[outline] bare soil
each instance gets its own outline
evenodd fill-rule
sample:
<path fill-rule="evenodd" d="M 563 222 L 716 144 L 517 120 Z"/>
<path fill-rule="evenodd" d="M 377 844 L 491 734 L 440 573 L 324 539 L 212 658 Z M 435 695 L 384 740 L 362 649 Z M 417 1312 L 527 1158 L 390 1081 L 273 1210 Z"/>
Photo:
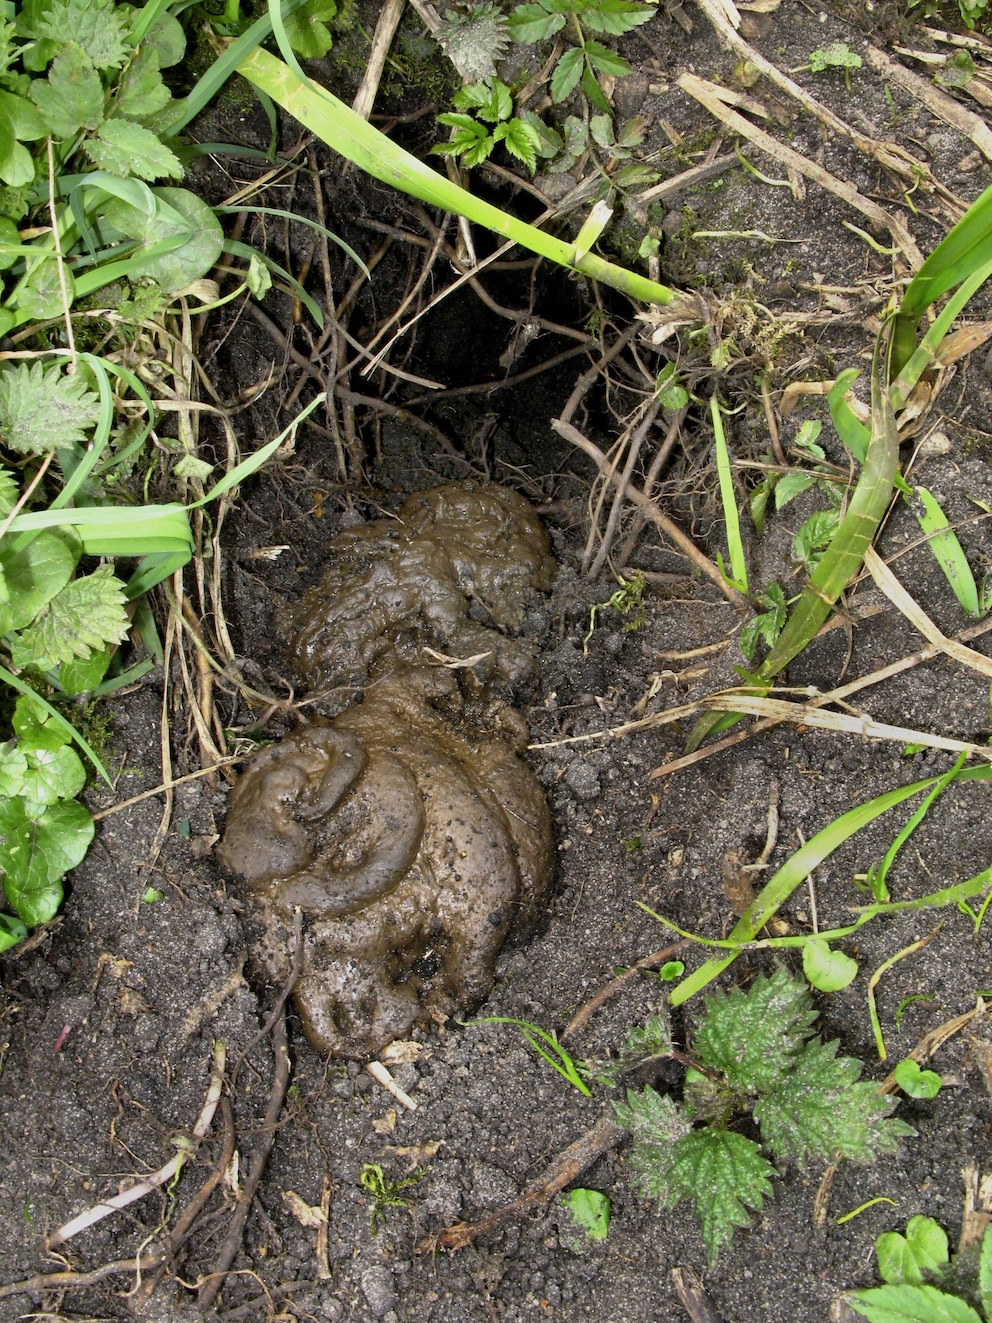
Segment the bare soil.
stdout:
<path fill-rule="evenodd" d="M 421 1031 L 418 1057 L 391 1069 L 417 1110 L 403 1108 L 358 1063 L 320 1059 L 287 1013 L 289 1090 L 278 1092 L 278 990 L 245 977 L 251 936 L 243 898 L 211 859 L 229 791 L 222 775 L 179 784 L 160 854 L 161 794 L 118 809 L 120 802 L 158 785 L 162 676 L 110 705 L 117 787 L 88 792 L 100 829 L 57 924 L 0 964 L 0 1319 L 180 1319 L 217 1318 L 494 1323 L 549 1318 L 638 1323 L 685 1319 L 670 1270 L 695 1267 L 724 1323 L 837 1318 L 841 1291 L 874 1283 L 874 1238 L 924 1212 L 957 1236 L 968 1164 L 987 1170 L 992 1131 L 988 1028 L 978 1021 L 934 1056 L 946 1085 L 935 1100 L 899 1106 L 918 1134 L 872 1167 L 782 1171 L 773 1199 L 711 1270 L 690 1208 L 663 1212 L 631 1191 L 621 1142 L 577 1176 L 612 1200 L 611 1234 L 602 1244 L 577 1242 L 557 1199 L 508 1221 L 459 1251 L 419 1252 L 425 1237 L 504 1208 L 610 1111 L 607 1093 L 581 1098 L 505 1025 L 450 1023 Z M 272 614 L 319 577 L 323 543 L 340 525 L 396 507 L 405 493 L 470 473 L 520 487 L 545 515 L 560 566 L 556 588 L 528 625 L 540 644 L 539 682 L 521 697 L 535 745 L 528 756 L 548 792 L 559 860 L 555 893 L 538 933 L 503 952 L 484 1016 L 515 1016 L 559 1031 L 615 974 L 675 940 L 643 907 L 707 938 L 725 935 L 777 810 L 777 838 L 759 881 L 847 807 L 951 766 L 953 753 L 782 725 L 673 775 L 651 775 L 683 751 L 687 727 L 660 726 L 614 737 L 610 729 L 735 682 L 741 614 L 649 528 L 615 570 L 646 572 L 645 620 L 634 631 L 607 605 L 614 577 L 580 574 L 594 465 L 551 431 L 588 358 L 523 375 L 577 343 L 545 329 L 514 359 L 511 324 L 467 291 L 438 305 L 394 361 L 446 390 L 366 383 L 394 409 L 359 404 L 357 370 L 348 383 L 371 480 L 362 487 L 340 481 L 332 440 L 315 428 L 243 493 L 224 526 L 225 609 L 244 678 L 283 698 L 284 654 Z M 788 384 L 868 365 L 877 319 L 892 288 L 892 258 L 842 225 L 865 220 L 809 182 L 802 199 L 737 167 L 667 203 L 661 278 L 705 292 L 729 311 L 705 342 L 681 341 L 687 379 L 741 410 L 728 423 L 736 457 L 755 461 L 770 450 L 761 379 L 777 407 Z M 821 1031 L 879 1079 L 924 1036 L 992 990 L 988 929 L 950 908 L 872 922 L 845 946 L 862 971 L 843 993 L 817 997 Z M 903 459 L 941 501 L 977 571 L 990 565 L 992 369 L 984 349 L 964 358 Z M 679 134 L 681 156 L 661 158 L 666 175 L 698 163 L 714 142 L 715 122 L 675 84 L 681 70 L 728 82 L 737 61 L 693 9 L 691 35 L 665 12 L 620 44 L 637 71 L 616 93 L 646 118 L 661 151 Z M 966 203 L 988 182 L 988 166 L 972 145 L 864 64 L 846 89 L 842 73 L 793 76 L 869 136 L 902 142 Z M 285 423 L 282 410 L 312 353 L 284 298 L 265 301 L 283 339 L 247 319 L 209 330 L 201 348 L 229 400 L 273 370 L 274 385 L 238 417 L 247 448 Z M 880 722 L 982 744 L 991 738 L 988 679 L 942 655 L 873 686 L 852 701 Z M 972 783 L 947 790 L 902 853 L 889 881 L 894 898 L 916 897 L 978 874 L 992 859 L 988 787 Z M 919 651 L 923 640 L 866 578 L 848 594 L 841 617 L 789 670 L 789 684 L 823 690 Z M 938 198 L 922 189 L 908 212 L 900 182 L 761 82 L 751 92 L 772 106 L 771 132 L 904 217 L 924 253 L 947 227 Z M 774 14 L 748 16 L 750 41 L 782 69 L 797 69 L 826 41 L 926 44 L 919 28 L 859 29 L 855 14 L 785 1 Z M 863 897 L 854 880 L 884 855 L 899 826 L 889 813 L 832 856 L 782 913 L 794 933 L 842 925 Z M 711 556 L 724 545 L 705 409 L 692 410 L 659 491 L 665 507 Z M 225 1092 L 204 1140 L 175 1180 L 56 1248 L 48 1240 L 69 1218 L 164 1165 L 192 1130 L 207 1094 L 216 1042 L 226 1049 Z M 895 506 L 879 546 L 915 599 L 948 636 L 968 625 L 905 504 Z M 414 233 L 417 215 L 377 186 L 359 188 L 329 162 L 328 222 L 369 259 L 387 225 Z M 630 317 L 617 300 L 552 277 L 536 307 L 529 307 L 530 273 L 500 272 L 487 287 L 495 301 L 581 330 L 596 296 L 612 338 Z M 604 1003 L 567 1043 L 576 1059 L 606 1055 L 664 998 L 664 985 L 645 972 Z M 778 578 L 792 597 L 804 581 L 790 554 L 791 535 L 817 502 L 808 493 L 748 540 L 753 584 Z M 618 370 L 590 394 L 576 423 L 605 450 L 645 382 Z M 395 243 L 384 256 L 362 310 L 369 326 L 388 312 L 423 252 Z M 217 691 L 226 727 L 287 729 L 288 713 L 251 710 L 223 680 Z M 889 1060 L 880 1063 L 866 1005 L 870 974 L 918 939 L 925 943 L 882 976 L 875 995 Z M 167 702 L 177 773 L 199 768 L 189 714 Z M 379 1219 L 360 1176 L 377 1163 L 390 1185 L 414 1177 Z M 796 953 L 741 956 L 723 980 L 742 982 Z M 802 418 L 830 419 L 813 396 L 780 425 L 786 452 Z M 217 1300 L 203 1301 L 229 1236 L 237 1249 Z M 231 1219 L 252 1170 L 262 1173 L 242 1227 Z M 689 1039 L 700 1007 L 692 1000 L 674 1017 L 678 1036 Z M 718 377 L 707 362 L 716 341 L 735 345 Z M 742 145 L 762 173 L 782 178 L 781 165 Z M 649 374 L 669 349 L 640 345 Z M 665 1065 L 655 1082 L 678 1091 L 681 1073 Z M 987 297 L 968 310 L 971 321 L 991 316 Z M 706 953 L 689 947 L 679 955 L 693 969 Z M 249 114 L 242 135 L 266 132 Z"/>

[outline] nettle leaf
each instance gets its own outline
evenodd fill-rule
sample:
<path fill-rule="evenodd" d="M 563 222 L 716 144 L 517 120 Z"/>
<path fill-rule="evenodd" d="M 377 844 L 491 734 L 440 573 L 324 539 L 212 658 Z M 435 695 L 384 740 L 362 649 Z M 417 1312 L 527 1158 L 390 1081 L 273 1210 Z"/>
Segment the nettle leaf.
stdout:
<path fill-rule="evenodd" d="M 550 89 L 552 101 L 556 104 L 564 100 L 577 86 L 582 75 L 584 65 L 582 49 L 578 47 L 572 47 L 563 54 L 556 65 L 551 78 Z"/>
<path fill-rule="evenodd" d="M 613 35 L 621 35 L 649 21 L 656 11 L 652 6 L 635 3 L 630 0 L 597 0 L 596 4 L 583 9 L 581 19 L 583 26 L 589 29 Z"/>
<path fill-rule="evenodd" d="M 159 56 L 154 50 L 143 47 L 125 70 L 120 79 L 112 115 L 130 119 L 143 119 L 157 113 L 165 107 L 172 97 L 161 76 Z"/>
<path fill-rule="evenodd" d="M 854 1310 L 872 1323 L 982 1323 L 979 1315 L 966 1302 L 928 1285 L 888 1285 L 850 1293 L 844 1297 Z"/>
<path fill-rule="evenodd" d="M 471 84 L 486 81 L 494 76 L 497 63 L 505 54 L 509 39 L 508 21 L 496 5 L 487 3 L 477 6 L 469 16 L 448 10 L 436 34 L 437 41 L 464 81 Z"/>
<path fill-rule="evenodd" d="M 825 1044 L 818 1038 L 806 1043 L 791 1070 L 774 1091 L 758 1101 L 754 1108 L 754 1116 L 765 1144 L 778 1161 L 791 1161 L 803 1166 L 811 1159 L 873 1161 L 879 1154 L 896 1152 L 899 1137 L 914 1134 L 913 1128 L 896 1119 L 887 1119 L 898 1101 L 879 1092 L 877 1085 L 869 1081 L 858 1082 L 862 1067 L 856 1059 L 836 1056 L 837 1042 Z"/>
<path fill-rule="evenodd" d="M 128 49 L 125 17 L 115 8 L 115 0 L 51 0 L 47 12 L 38 24 L 38 33 L 62 45 L 69 41 L 75 43 L 85 51 L 96 69 L 119 68 L 125 61 Z"/>
<path fill-rule="evenodd" d="M 628 1089 L 625 1103 L 613 1102 L 616 1123 L 632 1133 L 633 1143 L 629 1164 L 631 1180 L 635 1188 L 644 1196 L 668 1202 L 670 1188 L 670 1170 L 675 1144 L 690 1133 L 690 1126 L 680 1110 L 668 1095 L 662 1095 L 647 1086 L 639 1092 Z"/>
<path fill-rule="evenodd" d="M 507 22 L 511 39 L 517 42 L 531 44 L 544 40 L 552 36 L 564 27 L 566 20 L 563 14 L 549 11 L 540 4 L 535 3 L 519 4 L 509 16 Z"/>
<path fill-rule="evenodd" d="M 764 1093 L 776 1087 L 790 1070 L 817 1016 L 806 985 L 781 969 L 770 976 L 760 975 L 747 992 L 737 987 L 707 997 L 705 1017 L 695 1036 L 693 1047 L 698 1058 L 724 1075 L 731 1086 L 752 1093 Z"/>
<path fill-rule="evenodd" d="M 494 135 L 497 141 L 502 140 L 508 152 L 523 163 L 532 175 L 535 171 L 540 140 L 530 125 L 518 118 L 513 118 L 509 122 L 498 127 Z"/>
<path fill-rule="evenodd" d="M 110 173 L 126 177 L 133 176 L 150 181 L 162 178 L 181 178 L 184 172 L 179 159 L 151 131 L 130 120 L 113 118 L 100 125 L 96 138 L 88 138 L 83 145 L 86 153 L 97 167 Z"/>
<path fill-rule="evenodd" d="M 591 40 L 586 42 L 585 49 L 586 56 L 593 67 L 600 74 L 617 77 L 628 76 L 631 72 L 631 67 L 627 61 L 597 41 Z"/>
<path fill-rule="evenodd" d="M 49 921 L 57 912 L 63 897 L 61 878 L 84 858 L 94 835 L 94 823 L 85 807 L 73 800 L 66 800 L 47 806 L 41 814 L 29 815 L 24 800 L 19 797 L 0 802 L 0 866 L 4 873 L 4 889 L 9 905 L 26 924 L 33 926 Z"/>
<path fill-rule="evenodd" d="M 47 806 L 61 800 L 72 799 L 82 791 L 86 780 L 85 767 L 73 748 L 66 743 L 54 750 L 38 749 L 26 755 L 27 768 L 24 779 L 23 796 L 33 805 Z"/>
<path fill-rule="evenodd" d="M 0 601 L 0 637 L 30 625 L 38 613 L 69 581 L 81 553 L 80 540 L 68 527 L 40 530 L 30 542 L 15 551 L 10 543 L 0 545 L 0 563 L 7 600 Z"/>
<path fill-rule="evenodd" d="M 750 1226 L 749 1209 L 759 1211 L 772 1192 L 773 1166 L 762 1156 L 758 1144 L 737 1133 L 711 1128 L 692 1132 L 675 1144 L 668 1173 L 668 1193 L 663 1202 L 671 1208 L 683 1198 L 692 1198 L 712 1267 L 722 1247 L 731 1241 L 735 1228 Z"/>
<path fill-rule="evenodd" d="M 101 123 L 104 113 L 104 96 L 102 84 L 91 59 L 79 45 L 70 42 L 63 47 L 52 63 L 46 82 L 36 78 L 30 85 L 29 94 L 53 136 L 61 139 L 70 138 L 83 129 L 95 129 Z"/>
<path fill-rule="evenodd" d="M 287 36 L 294 51 L 306 58 L 319 58 L 326 54 L 334 41 L 326 24 L 336 15 L 338 7 L 335 0 L 309 0 L 301 8 L 285 16 L 283 20 Z"/>
<path fill-rule="evenodd" d="M 125 608 L 126 598 L 124 584 L 115 577 L 110 566 L 102 566 L 91 574 L 71 581 L 48 603 L 34 624 L 23 630 L 11 649 L 12 660 L 17 667 L 31 666 L 44 671 L 79 658 L 85 659 L 108 644 L 118 643 L 126 636 L 129 624 Z"/>
<path fill-rule="evenodd" d="M 923 1285 L 925 1273 L 938 1275 L 949 1261 L 947 1236 L 943 1229 L 931 1218 L 918 1215 L 911 1218 L 907 1224 L 905 1236 L 896 1232 L 882 1233 L 875 1244 L 880 1275 L 885 1283 Z"/>
<path fill-rule="evenodd" d="M 37 361 L 31 364 L 19 364 L 0 372 L 0 437 L 9 448 L 21 454 L 42 454 L 54 449 L 71 449 L 85 443 L 87 430 L 94 426 L 99 417 L 99 398 L 80 374 L 70 375 L 60 366 L 44 367 Z"/>

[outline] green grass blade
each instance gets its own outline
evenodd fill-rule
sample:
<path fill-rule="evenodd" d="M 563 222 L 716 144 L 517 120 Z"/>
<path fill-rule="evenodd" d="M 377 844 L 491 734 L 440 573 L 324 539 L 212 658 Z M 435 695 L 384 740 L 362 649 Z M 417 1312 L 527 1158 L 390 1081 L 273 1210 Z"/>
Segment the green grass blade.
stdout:
<path fill-rule="evenodd" d="M 312 219 L 284 209 L 264 207 L 230 206 L 218 206 L 213 209 L 216 215 L 244 213 L 255 215 L 269 215 L 309 227 L 342 249 L 360 269 L 367 279 L 371 279 L 371 273 L 363 260 L 348 243 L 333 232 Z"/>
<path fill-rule="evenodd" d="M 714 431 L 716 462 L 732 577 L 727 581 L 738 591 L 746 595 L 748 590 L 747 569 L 740 529 L 740 522 L 733 480 L 730 456 L 722 421 L 722 414 L 718 400 L 715 395 L 709 400 Z"/>
<path fill-rule="evenodd" d="M 887 792 L 848 811 L 822 829 L 796 852 L 774 875 L 744 912 L 726 940 L 734 944 L 749 943 L 796 889 L 804 883 L 809 874 L 854 834 L 900 803 L 941 783 L 943 777 L 932 777 Z M 708 960 L 674 988 L 669 999 L 672 1005 L 679 1005 L 703 989 L 736 959 L 738 951 Z M 958 780 L 988 780 L 992 775 L 992 767 L 984 766 L 959 772 Z M 878 914 L 892 907 L 878 905 L 867 908 Z"/>
<path fill-rule="evenodd" d="M 883 903 L 888 902 L 887 876 L 898 854 L 906 842 L 923 820 L 936 800 L 951 782 L 957 778 L 964 765 L 967 755 L 962 753 L 951 768 L 940 778 L 895 837 L 878 868 L 869 870 L 869 884 L 878 901 Z"/>
<path fill-rule="evenodd" d="M 939 504 L 930 492 L 925 487 L 916 487 L 915 494 L 921 508 L 913 506 L 922 531 L 927 534 L 928 544 L 962 608 L 972 619 L 977 620 L 982 616 L 977 585 L 972 571 L 958 539 Z"/>
<path fill-rule="evenodd" d="M 635 299 L 671 306 L 680 315 L 695 319 L 698 314 L 688 297 L 589 253 L 577 260 L 575 245 L 558 239 L 477 198 L 398 146 L 331 94 L 309 82 L 303 84 L 288 65 L 257 48 L 238 65 L 238 70 L 252 85 L 265 93 L 339 154 L 352 161 L 370 175 L 426 203 L 463 216 L 567 268 L 571 268 L 618 289 Z"/>
<path fill-rule="evenodd" d="M 317 326 L 322 330 L 324 326 L 323 312 L 315 301 L 295 278 L 266 253 L 236 240 L 224 239 L 223 251 L 249 262 L 253 257 L 265 264 L 270 270 L 285 281 L 289 290 L 307 309 Z"/>

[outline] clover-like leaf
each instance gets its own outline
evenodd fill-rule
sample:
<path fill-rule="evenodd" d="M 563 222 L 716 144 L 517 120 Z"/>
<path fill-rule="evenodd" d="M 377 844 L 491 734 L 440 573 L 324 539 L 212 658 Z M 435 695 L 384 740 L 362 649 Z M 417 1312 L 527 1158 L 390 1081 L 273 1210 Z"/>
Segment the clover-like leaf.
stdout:
<path fill-rule="evenodd" d="M 77 658 L 88 658 L 92 652 L 102 650 L 106 644 L 119 642 L 126 636 L 129 622 L 125 608 L 126 598 L 124 584 L 114 576 L 111 567 L 104 565 L 89 575 L 71 581 L 50 601 L 34 623 L 23 631 L 12 646 L 12 659 L 18 667 L 31 666 L 44 671 Z"/>
<path fill-rule="evenodd" d="M 905 1236 L 897 1232 L 887 1232 L 879 1236 L 876 1245 L 879 1273 L 885 1283 L 923 1285 L 925 1273 L 938 1274 L 949 1261 L 947 1236 L 942 1227 L 931 1218 L 918 1215 L 911 1218 L 907 1224 Z"/>
<path fill-rule="evenodd" d="M 30 84 L 29 95 L 37 107 L 50 133 L 60 139 L 70 138 L 83 129 L 95 129 L 104 118 L 104 93 L 100 78 L 91 59 L 79 45 L 71 42 L 63 46 L 50 67 L 47 80 L 36 79 Z"/>
<path fill-rule="evenodd" d="M 911 1127 L 889 1116 L 898 1102 L 882 1092 L 871 1081 L 859 1081 L 861 1063 L 853 1058 L 836 1056 L 837 1042 L 825 1044 L 819 1038 L 807 1042 L 776 1090 L 758 1100 L 753 1110 L 764 1142 L 778 1161 L 791 1161 L 803 1166 L 810 1159 L 850 1160 L 868 1163 L 880 1154 L 896 1151 L 898 1138 L 915 1133 Z"/>
<path fill-rule="evenodd" d="M 37 361 L 29 365 L 21 363 L 0 373 L 0 437 L 10 449 L 24 455 L 41 454 L 54 449 L 70 449 L 85 443 L 87 430 L 95 424 L 99 416 L 99 400 L 81 375 L 70 375 L 57 365 L 45 368 Z"/>
<path fill-rule="evenodd" d="M 88 138 L 83 145 L 87 155 L 102 170 L 125 177 L 133 176 L 150 181 L 165 177 L 182 178 L 183 168 L 178 158 L 148 129 L 130 120 L 115 118 L 106 121 L 99 127 L 96 138 Z"/>
<path fill-rule="evenodd" d="M 910 1098 L 931 1099 L 940 1091 L 943 1083 L 941 1076 L 935 1071 L 922 1069 L 917 1061 L 911 1058 L 907 1058 L 897 1064 L 893 1072 L 896 1083 Z"/>
<path fill-rule="evenodd" d="M 811 1029 L 816 1014 L 808 989 L 785 970 L 778 970 L 771 977 L 759 976 L 747 992 L 737 987 L 707 997 L 705 1017 L 695 1036 L 694 1051 L 703 1062 L 721 1072 L 732 1086 L 750 1093 L 762 1093 L 776 1087 L 787 1074 Z"/>

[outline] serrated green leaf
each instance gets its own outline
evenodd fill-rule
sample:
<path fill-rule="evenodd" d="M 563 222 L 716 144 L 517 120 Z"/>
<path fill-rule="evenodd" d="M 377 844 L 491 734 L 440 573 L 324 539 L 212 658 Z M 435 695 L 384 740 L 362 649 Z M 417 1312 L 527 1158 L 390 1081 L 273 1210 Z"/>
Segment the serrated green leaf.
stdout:
<path fill-rule="evenodd" d="M 71 450 L 86 443 L 86 431 L 95 425 L 100 415 L 99 398 L 81 375 L 71 375 L 58 365 L 45 368 L 36 361 L 30 365 L 22 363 L 0 372 L 0 437 L 9 448 L 23 455 L 42 454 L 54 449 Z"/>
<path fill-rule="evenodd" d="M 803 972 L 812 986 L 823 992 L 835 992 L 841 990 L 852 982 L 858 971 L 858 963 L 841 951 L 832 950 L 826 941 L 814 938 L 804 944 L 802 954 Z"/>
<path fill-rule="evenodd" d="M 693 1045 L 696 1056 L 705 1064 L 721 1072 L 732 1086 L 750 1093 L 763 1093 L 777 1087 L 789 1071 L 809 1034 L 816 1015 L 806 984 L 779 969 L 770 978 L 761 974 L 747 992 L 736 986 L 727 992 L 717 992 L 707 998 L 704 1020 L 696 1033 Z"/>
<path fill-rule="evenodd" d="M 692 1198 L 711 1266 L 722 1248 L 730 1242 L 735 1228 L 750 1225 L 749 1210 L 759 1211 L 772 1192 L 773 1166 L 762 1156 L 758 1144 L 737 1133 L 712 1128 L 692 1132 L 675 1143 L 668 1174 L 668 1192 L 662 1201 L 671 1208 L 683 1198 Z"/>
<path fill-rule="evenodd" d="M 126 597 L 123 583 L 115 577 L 110 566 L 102 566 L 91 574 L 71 581 L 50 601 L 33 624 L 22 631 L 10 650 L 16 667 L 32 666 L 43 672 L 77 658 L 88 658 L 93 651 L 101 651 L 106 644 L 120 643 L 127 634 L 128 620 L 125 608 Z"/>
<path fill-rule="evenodd" d="M 128 48 L 126 41 L 127 31 L 124 17 L 116 8 L 113 0 L 52 0 L 37 26 L 38 34 L 60 44 L 74 43 L 84 51 L 96 69 L 118 68 L 124 63 Z"/>
<path fill-rule="evenodd" d="M 612 113 L 610 104 L 598 82 L 588 58 L 584 62 L 580 84 L 583 93 L 591 106 L 607 114 Z M 586 50 L 588 51 L 588 42 Z"/>
<path fill-rule="evenodd" d="M 18 746 L 14 739 L 0 745 L 0 798 L 9 798 L 20 794 L 23 788 L 25 775 L 27 771 L 27 759 L 25 754 Z"/>
<path fill-rule="evenodd" d="M 625 1102 L 613 1102 L 613 1108 L 617 1124 L 631 1132 L 636 1147 L 643 1146 L 667 1149 L 690 1132 L 690 1127 L 677 1106 L 669 1096 L 660 1094 L 648 1085 L 638 1092 L 628 1088 Z"/>
<path fill-rule="evenodd" d="M 831 509 L 817 512 L 804 522 L 793 539 L 793 551 L 796 558 L 811 574 L 816 569 L 825 551 L 839 531 L 841 521 L 840 510 Z"/>
<path fill-rule="evenodd" d="M 978 1314 L 962 1300 L 928 1285 L 888 1285 L 850 1293 L 845 1298 L 854 1310 L 873 1323 L 982 1323 Z"/>
<path fill-rule="evenodd" d="M 104 94 L 99 76 L 90 58 L 80 46 L 70 43 L 63 47 L 52 64 L 46 82 L 36 78 L 30 85 L 29 96 L 37 107 L 48 129 L 54 137 L 61 139 L 71 138 L 82 129 L 96 129 L 104 117 Z"/>
<path fill-rule="evenodd" d="M 72 799 L 81 792 L 85 784 L 86 774 L 82 761 L 70 745 L 64 744 L 55 750 L 37 749 L 26 755 L 27 767 L 24 779 L 23 794 L 26 800 L 38 805 L 51 805 L 60 800 Z"/>
<path fill-rule="evenodd" d="M 470 13 L 465 14 L 450 10 L 446 12 L 435 37 L 465 83 L 474 84 L 487 81 L 495 75 L 497 63 L 505 54 L 509 39 L 507 18 L 494 3 L 483 3 L 473 6 Z"/>
<path fill-rule="evenodd" d="M 106 121 L 99 127 L 96 138 L 88 138 L 83 145 L 86 153 L 98 168 L 123 177 L 134 176 L 149 181 L 161 178 L 182 178 L 183 167 L 174 153 L 165 146 L 153 132 L 127 119 L 115 118 Z"/>
<path fill-rule="evenodd" d="M 621 35 L 649 21 L 657 11 L 651 6 L 634 3 L 630 0 L 596 0 L 595 4 L 583 9 L 581 19 L 583 26 L 589 29 L 613 35 Z"/>
<path fill-rule="evenodd" d="M 294 51 L 308 59 L 321 58 L 331 47 L 333 39 L 327 24 L 337 13 L 337 0 L 309 0 L 302 7 L 284 16 L 283 21 L 288 39 Z"/>
<path fill-rule="evenodd" d="M 502 140 L 508 152 L 523 163 L 531 174 L 535 173 L 539 143 L 537 135 L 529 125 L 520 119 L 515 118 L 498 127 L 494 136 L 498 140 Z"/>
<path fill-rule="evenodd" d="M 776 1090 L 759 1099 L 753 1110 L 764 1142 L 778 1162 L 791 1161 L 803 1166 L 811 1159 L 837 1160 L 844 1158 L 858 1162 L 870 1162 L 880 1154 L 896 1152 L 899 1137 L 915 1133 L 909 1125 L 889 1117 L 898 1101 L 880 1092 L 874 1083 L 859 1080 L 862 1066 L 856 1059 L 836 1056 L 837 1042 L 825 1044 L 818 1038 L 807 1042 Z"/>
<path fill-rule="evenodd" d="M 562 13 L 550 13 L 539 4 L 520 4 L 508 17 L 507 24 L 510 36 L 515 42 L 531 44 L 547 39 L 562 29 L 566 21 Z"/>
<path fill-rule="evenodd" d="M 112 116 L 130 119 L 144 119 L 161 111 L 169 102 L 171 95 L 161 76 L 159 58 L 155 51 L 143 47 L 121 76 L 112 112 Z"/>
<path fill-rule="evenodd" d="M 536 113 L 523 108 L 518 116 L 533 129 L 539 141 L 538 154 L 544 159 L 550 159 L 564 150 L 564 142 L 560 134 L 552 127 L 544 123 Z"/>
<path fill-rule="evenodd" d="M 49 921 L 57 912 L 63 897 L 61 878 L 84 858 L 94 835 L 94 824 L 85 807 L 75 801 L 61 801 L 51 805 L 38 815 L 29 816 L 23 799 L 19 798 L 0 802 L 0 866 L 4 873 L 4 891 L 11 907 L 26 924 L 33 926 Z"/>
<path fill-rule="evenodd" d="M 608 76 L 623 77 L 631 73 L 631 65 L 616 53 L 597 41 L 591 40 L 586 42 L 585 49 L 586 56 L 597 73 Z"/>
<path fill-rule="evenodd" d="M 781 475 L 778 479 L 775 486 L 775 508 L 781 510 L 794 498 L 815 485 L 818 480 L 817 475 L 799 470 L 794 470 Z"/>
<path fill-rule="evenodd" d="M 896 1285 L 902 1284 L 923 1285 L 925 1274 L 939 1274 L 949 1260 L 947 1235 L 933 1219 L 917 1215 L 907 1223 L 905 1236 L 896 1232 L 882 1233 L 875 1244 L 880 1276 L 885 1283 Z"/>
<path fill-rule="evenodd" d="M 7 469 L 0 465 L 0 518 L 4 518 L 15 506 L 20 494 L 18 479 Z"/>
<path fill-rule="evenodd" d="M 8 599 L 0 604 L 0 636 L 28 626 L 38 613 L 69 581 L 80 554 L 79 539 L 67 528 L 41 530 L 29 543 L 15 551 L 10 543 L 0 544 L 0 564 Z"/>
<path fill-rule="evenodd" d="M 594 142 L 604 150 L 609 150 L 615 143 L 613 121 L 610 115 L 601 113 L 590 117 L 590 132 Z"/>
<path fill-rule="evenodd" d="M 552 74 L 550 89 L 552 100 L 556 105 L 564 100 L 578 85 L 583 69 L 583 52 L 578 46 L 565 51 L 557 63 Z"/>

